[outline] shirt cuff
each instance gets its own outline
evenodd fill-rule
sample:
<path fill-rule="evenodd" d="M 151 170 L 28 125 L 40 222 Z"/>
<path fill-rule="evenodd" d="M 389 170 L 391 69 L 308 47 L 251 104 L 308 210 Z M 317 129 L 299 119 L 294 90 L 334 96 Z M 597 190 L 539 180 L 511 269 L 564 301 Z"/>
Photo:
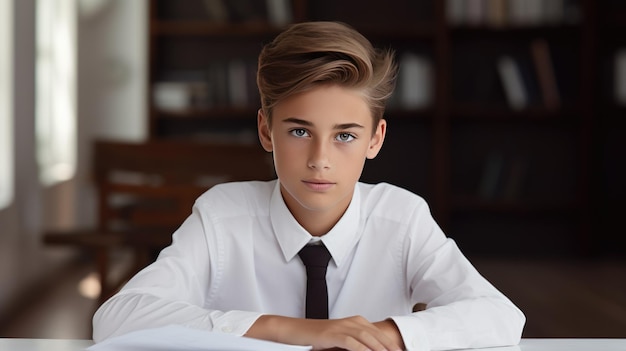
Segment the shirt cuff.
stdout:
<path fill-rule="evenodd" d="M 396 325 L 401 335 L 407 351 L 430 351 L 430 345 L 426 331 L 420 320 L 412 316 L 397 316 L 391 318 Z"/>
<path fill-rule="evenodd" d="M 257 312 L 239 311 L 229 311 L 221 315 L 213 320 L 213 331 L 216 332 L 225 333 L 239 336 L 243 336 L 262 314 Z"/>

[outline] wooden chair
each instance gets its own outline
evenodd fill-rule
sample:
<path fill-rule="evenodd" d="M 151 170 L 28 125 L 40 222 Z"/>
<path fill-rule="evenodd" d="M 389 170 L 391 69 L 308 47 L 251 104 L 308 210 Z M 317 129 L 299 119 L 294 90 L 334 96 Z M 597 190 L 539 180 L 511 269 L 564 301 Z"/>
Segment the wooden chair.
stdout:
<path fill-rule="evenodd" d="M 96 141 L 93 150 L 93 177 L 98 195 L 98 228 L 81 229 L 68 232 L 44 232 L 44 243 L 54 245 L 70 245 L 94 250 L 101 286 L 100 303 L 116 292 L 127 279 L 151 262 L 158 251 L 171 243 L 171 235 L 190 214 L 194 200 L 206 190 L 216 184 L 229 181 L 254 180 L 267 180 L 275 178 L 271 156 L 258 145 L 165 141 L 151 141 L 139 143 L 107 141 Z M 128 272 L 114 282 L 110 281 L 110 253 L 117 248 L 132 248 L 134 263 Z"/>

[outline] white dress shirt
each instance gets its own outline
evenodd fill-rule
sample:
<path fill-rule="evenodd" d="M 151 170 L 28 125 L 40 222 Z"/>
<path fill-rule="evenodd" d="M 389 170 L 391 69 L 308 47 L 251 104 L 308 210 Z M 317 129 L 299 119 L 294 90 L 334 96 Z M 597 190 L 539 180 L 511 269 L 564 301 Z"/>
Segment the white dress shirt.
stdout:
<path fill-rule="evenodd" d="M 100 306 L 93 319 L 95 342 L 135 330 L 175 324 L 206 330 L 243 335 L 262 313 L 304 318 L 305 312 L 306 270 L 297 254 L 313 238 L 290 213 L 281 196 L 278 180 L 266 182 L 243 182 L 222 184 L 212 188 L 197 199 L 190 216 L 173 235 L 173 244 L 162 251 L 156 261 L 137 274 L 116 295 Z M 385 183 L 374 185 L 358 183 L 349 207 L 337 224 L 321 239 L 332 255 L 327 272 L 330 319 L 361 315 L 372 322 L 392 318 L 401 333 L 407 350 L 437 350 L 518 344 L 526 318 L 517 307 L 478 273 L 451 239 L 446 237 L 432 217 L 425 201 L 413 193 Z M 419 302 L 427 304 L 427 310 L 412 313 L 412 306 Z"/>

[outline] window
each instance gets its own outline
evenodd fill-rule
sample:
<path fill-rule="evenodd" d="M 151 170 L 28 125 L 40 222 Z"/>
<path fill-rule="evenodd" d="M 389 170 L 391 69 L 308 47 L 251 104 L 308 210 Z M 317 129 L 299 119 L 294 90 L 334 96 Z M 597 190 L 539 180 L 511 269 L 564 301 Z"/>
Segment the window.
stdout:
<path fill-rule="evenodd" d="M 36 34 L 37 55 L 36 62 L 36 150 L 40 173 L 40 179 L 44 185 L 50 185 L 70 179 L 75 173 L 77 153 L 76 114 L 76 0 L 37 0 Z"/>
<path fill-rule="evenodd" d="M 12 67 L 13 49 L 13 19 L 12 0 L 7 1 L 0 1 L 0 54 L 0 87 L 0 209 L 6 207 L 11 203 L 13 196 L 13 174 L 14 170 L 13 155 L 13 97 L 12 93 L 13 87 Z"/>

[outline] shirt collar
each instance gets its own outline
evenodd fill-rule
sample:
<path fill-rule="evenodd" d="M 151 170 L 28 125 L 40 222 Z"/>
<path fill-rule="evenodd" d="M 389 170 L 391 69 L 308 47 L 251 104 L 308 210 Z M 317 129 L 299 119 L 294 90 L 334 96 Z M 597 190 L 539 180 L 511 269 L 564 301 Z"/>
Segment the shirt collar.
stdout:
<path fill-rule="evenodd" d="M 280 192 L 280 182 L 277 180 L 270 201 L 270 218 L 276 238 L 286 261 L 289 261 L 297 255 L 301 248 L 311 241 L 313 237 L 300 225 L 288 209 Z M 358 184 L 354 190 L 352 199 L 348 208 L 344 214 L 333 228 L 326 234 L 320 238 L 329 251 L 335 264 L 339 266 L 344 262 L 351 250 L 358 241 L 360 234 L 359 228 L 360 216 L 360 194 Z"/>

